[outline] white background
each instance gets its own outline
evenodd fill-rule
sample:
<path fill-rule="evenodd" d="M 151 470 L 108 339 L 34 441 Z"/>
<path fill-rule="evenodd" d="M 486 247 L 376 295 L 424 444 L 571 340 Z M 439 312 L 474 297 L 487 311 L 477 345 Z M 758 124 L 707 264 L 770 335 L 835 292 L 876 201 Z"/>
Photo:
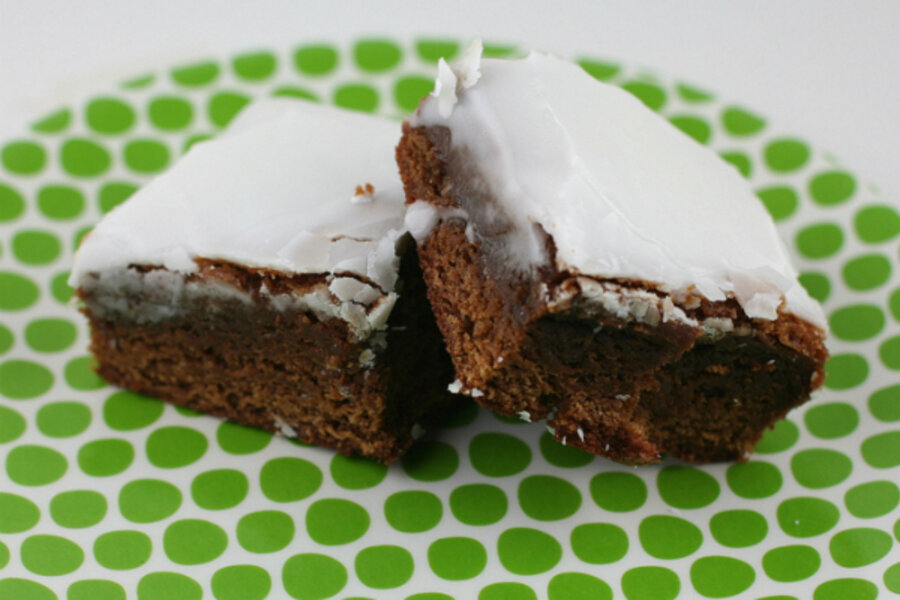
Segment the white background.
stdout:
<path fill-rule="evenodd" d="M 0 139 L 19 133 L 32 119 L 100 85 L 150 70 L 209 56 L 218 57 L 239 50 L 283 47 L 314 39 L 334 40 L 378 33 L 401 37 L 431 35 L 513 42 L 569 56 L 579 53 L 646 66 L 704 87 L 769 117 L 784 131 L 795 133 L 836 154 L 846 166 L 882 190 L 885 201 L 900 203 L 900 2 L 893 0 L 836 1 L 832 0 L 676 1 L 635 1 L 631 0 L 528 2 L 397 0 L 384 1 L 194 0 L 185 1 L 123 0 L 0 0 Z"/>

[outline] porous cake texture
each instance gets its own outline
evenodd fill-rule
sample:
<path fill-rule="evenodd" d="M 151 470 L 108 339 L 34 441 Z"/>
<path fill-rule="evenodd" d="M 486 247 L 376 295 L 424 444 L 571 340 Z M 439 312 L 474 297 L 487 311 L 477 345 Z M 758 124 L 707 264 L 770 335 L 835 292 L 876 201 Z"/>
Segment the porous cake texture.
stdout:
<path fill-rule="evenodd" d="M 71 278 L 89 321 L 98 372 L 111 383 L 204 412 L 315 444 L 391 463 L 455 403 L 446 388 L 453 371 L 428 305 L 412 239 L 403 228 L 403 196 L 392 153 L 399 135 L 397 123 L 294 100 L 262 100 L 248 108 L 220 138 L 195 146 L 173 169 L 152 182 L 100 222 L 79 248 Z"/>
<path fill-rule="evenodd" d="M 666 455 L 697 462 L 744 459 L 768 427 L 806 399 L 824 381 L 825 321 L 820 307 L 805 293 L 766 211 L 737 172 L 620 89 L 596 81 L 575 65 L 536 53 L 523 60 L 481 60 L 476 44 L 453 69 L 441 62 L 435 91 L 407 121 L 396 154 L 409 207 L 406 223 L 416 240 L 430 300 L 458 378 L 451 387 L 493 410 L 528 420 L 545 419 L 556 440 L 630 464 L 656 462 Z"/>

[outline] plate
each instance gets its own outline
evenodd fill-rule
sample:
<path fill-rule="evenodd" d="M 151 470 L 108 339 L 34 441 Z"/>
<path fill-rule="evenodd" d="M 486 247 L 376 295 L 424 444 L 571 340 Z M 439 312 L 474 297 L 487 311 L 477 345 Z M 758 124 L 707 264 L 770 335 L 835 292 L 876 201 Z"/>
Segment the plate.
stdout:
<path fill-rule="evenodd" d="M 65 282 L 74 247 L 92 224 L 199 140 L 216 134 L 253 98 L 274 93 L 402 117 L 430 90 L 437 57 L 460 53 L 458 40 L 367 38 L 344 43 L 304 42 L 284 51 L 259 50 L 162 69 L 73 101 L 0 145 L 0 598 L 165 599 L 359 598 L 520 600 L 533 599 L 809 598 L 843 600 L 899 591 L 900 481 L 900 215 L 836 159 L 749 110 L 695 86 L 616 62 L 573 56 L 593 76 L 623 86 L 690 136 L 713 148 L 747 177 L 776 222 L 810 293 L 824 303 L 832 330 L 825 388 L 766 436 L 748 462 L 697 467 L 672 461 L 636 470 L 554 443 L 541 426 L 512 421 L 471 406 L 434 437 L 418 444 L 402 462 L 387 468 L 206 417 L 111 387 L 91 372 L 86 328 Z M 486 55 L 515 55 L 517 47 L 485 44 Z"/>

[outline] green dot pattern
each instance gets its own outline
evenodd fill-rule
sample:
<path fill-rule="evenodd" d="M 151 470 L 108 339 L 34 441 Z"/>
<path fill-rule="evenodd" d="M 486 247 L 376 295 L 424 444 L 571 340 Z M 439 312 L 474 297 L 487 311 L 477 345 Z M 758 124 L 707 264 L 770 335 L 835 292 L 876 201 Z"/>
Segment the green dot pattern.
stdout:
<path fill-rule="evenodd" d="M 466 44 L 456 39 L 366 37 L 343 43 L 308 40 L 278 52 L 258 47 L 227 57 L 203 57 L 157 73 L 147 72 L 47 114 L 0 144 L 0 534 L 0 597 L 119 600 L 136 593 L 137 600 L 273 598 L 360 600 L 387 596 L 413 600 L 578 598 L 641 600 L 738 597 L 760 600 L 874 598 L 900 593 L 899 522 L 900 386 L 892 378 L 900 369 L 900 281 L 898 277 L 900 218 L 894 202 L 810 144 L 740 104 L 722 101 L 700 87 L 667 80 L 610 59 L 579 55 L 577 64 L 596 79 L 623 87 L 695 141 L 708 145 L 747 179 L 793 255 L 803 288 L 825 305 L 831 348 L 824 390 L 765 433 L 746 462 L 692 467 L 670 461 L 633 470 L 559 443 L 538 426 L 496 417 L 470 402 L 390 468 L 366 459 L 286 442 L 271 433 L 201 416 L 107 384 L 93 370 L 84 323 L 67 282 L 72 253 L 94 224 L 199 141 L 211 138 L 257 96 L 285 96 L 401 118 L 431 92 L 437 60 L 458 58 Z M 523 55 L 524 47 L 486 43 L 485 56 Z"/>

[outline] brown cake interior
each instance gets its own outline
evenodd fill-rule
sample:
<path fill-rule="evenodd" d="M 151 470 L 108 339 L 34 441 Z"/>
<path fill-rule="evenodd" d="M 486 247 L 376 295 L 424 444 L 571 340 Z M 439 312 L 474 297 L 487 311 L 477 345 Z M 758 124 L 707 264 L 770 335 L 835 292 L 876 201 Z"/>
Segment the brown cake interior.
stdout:
<path fill-rule="evenodd" d="M 503 232 L 503 221 L 493 216 L 491 230 L 480 229 L 484 207 L 500 210 L 478 170 L 461 151 L 451 150 L 449 131 L 444 128 L 413 128 L 407 125 L 396 153 L 409 204 L 420 199 L 442 209 L 461 209 L 466 217 L 450 211 L 418 248 L 430 300 L 464 391 L 492 410 L 529 419 L 546 418 L 557 440 L 627 463 L 651 463 L 666 454 L 697 462 L 745 458 L 765 430 L 822 383 L 825 352 L 822 330 L 785 312 L 775 322 L 746 318 L 734 300 L 714 304 L 695 296 L 678 303 L 646 282 L 596 279 L 548 266 L 534 273 L 516 272 L 494 234 Z M 660 314 L 676 305 L 692 320 L 729 320 L 734 330 L 719 335 L 680 321 L 622 319 L 590 300 L 581 288 L 588 284 L 602 286 L 626 297 L 640 293 Z M 554 256 L 553 239 L 545 235 L 549 255 Z"/>
<path fill-rule="evenodd" d="M 221 295 L 181 295 L 175 314 L 163 318 L 141 318 L 151 309 L 170 310 L 166 298 L 157 298 L 146 287 L 127 294 L 98 285 L 86 285 L 78 290 L 92 329 L 92 350 L 98 362 L 98 372 L 111 383 L 232 421 L 292 435 L 304 442 L 334 448 L 341 452 L 362 454 L 388 464 L 400 456 L 412 442 L 415 427 L 431 427 L 455 402 L 445 390 L 453 372 L 428 305 L 412 242 L 405 240 L 397 291 L 399 298 L 389 316 L 386 330 L 359 341 L 345 320 L 319 317 L 312 311 L 297 307 L 276 308 L 269 298 L 279 294 L 301 295 L 327 288 L 327 275 L 288 275 L 219 261 L 199 260 L 199 271 L 186 277 L 184 283 L 221 284 L 250 296 L 251 302 Z M 162 269 L 134 268 L 144 274 Z"/>

